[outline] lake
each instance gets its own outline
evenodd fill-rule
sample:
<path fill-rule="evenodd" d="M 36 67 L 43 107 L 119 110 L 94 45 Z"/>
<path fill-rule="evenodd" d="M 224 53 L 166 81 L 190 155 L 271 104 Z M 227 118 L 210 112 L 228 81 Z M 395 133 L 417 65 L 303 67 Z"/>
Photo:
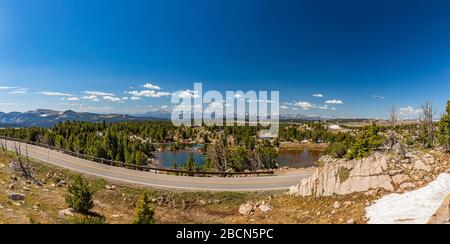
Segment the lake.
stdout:
<path fill-rule="evenodd" d="M 188 159 L 191 153 L 192 153 L 195 161 L 198 165 L 202 166 L 205 162 L 205 158 L 202 154 L 197 151 L 192 149 L 187 149 L 189 150 L 175 151 L 163 151 L 157 152 L 156 157 L 161 163 L 160 167 L 161 166 L 165 168 L 172 168 L 174 162 L 176 162 L 179 169 L 180 168 L 181 168 Z"/>
<path fill-rule="evenodd" d="M 324 154 L 324 150 L 310 149 L 298 149 L 294 150 L 284 150 L 280 151 L 276 160 L 280 167 L 287 166 L 291 168 L 306 168 L 314 166 L 314 163 L 318 161 Z"/>
<path fill-rule="evenodd" d="M 280 151 L 278 156 L 276 160 L 280 167 L 287 166 L 291 168 L 307 168 L 313 166 L 316 161 L 322 156 L 324 155 L 324 152 L 320 150 L 302 149 L 297 150 L 284 150 Z M 205 156 L 193 149 L 181 151 L 162 151 L 157 153 L 156 157 L 161 163 L 161 167 L 171 168 L 174 162 L 176 162 L 179 169 L 186 162 L 192 152 L 193 153 L 194 159 L 201 167 L 205 162 Z"/>

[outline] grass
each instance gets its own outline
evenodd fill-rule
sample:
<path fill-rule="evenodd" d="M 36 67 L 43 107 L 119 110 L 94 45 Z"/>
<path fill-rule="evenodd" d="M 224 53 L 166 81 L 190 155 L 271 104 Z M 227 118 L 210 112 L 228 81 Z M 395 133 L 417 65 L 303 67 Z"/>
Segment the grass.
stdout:
<path fill-rule="evenodd" d="M 70 217 L 60 222 L 63 224 L 106 224 L 106 221 L 104 217 L 92 216 L 73 216 L 75 217 Z"/>
<path fill-rule="evenodd" d="M 7 193 L 13 191 L 8 189 L 8 185 L 14 182 L 10 179 L 11 173 L 8 167 L 8 162 L 13 160 L 13 154 L 4 155 L 0 154 L 0 164 L 6 165 L 0 168 L 0 203 L 3 207 L 0 211 L 0 223 L 61 223 L 68 224 L 131 223 L 135 210 L 135 205 L 144 190 L 149 192 L 155 209 L 156 223 L 201 223 L 205 224 L 228 223 L 338 223 L 339 218 L 352 218 L 363 224 L 363 208 L 366 198 L 358 195 L 357 203 L 348 209 L 330 217 L 329 213 L 332 209 L 332 204 L 336 199 L 342 201 L 348 198 L 338 197 L 312 198 L 303 198 L 287 196 L 280 192 L 193 192 L 173 191 L 139 187 L 134 185 L 118 184 L 94 177 L 86 176 L 95 190 L 94 200 L 95 206 L 92 210 L 93 215 L 88 217 L 79 215 L 58 219 L 58 212 L 67 208 L 64 197 L 67 185 L 59 187 L 55 185 L 63 178 L 69 185 L 77 174 L 67 170 L 32 160 L 32 167 L 34 175 L 37 179 L 44 181 L 44 185 L 40 187 L 25 183 L 25 179 L 19 178 L 15 191 L 26 194 L 26 200 L 18 206 L 7 199 Z M 250 216 L 240 216 L 238 212 L 239 206 L 247 201 L 256 202 L 264 201 L 273 206 L 273 210 L 267 213 L 256 212 Z M 108 184 L 117 186 L 115 190 L 108 190 L 104 187 Z M 317 217 L 317 211 L 329 214 Z M 30 191 L 22 190 L 25 185 Z"/>

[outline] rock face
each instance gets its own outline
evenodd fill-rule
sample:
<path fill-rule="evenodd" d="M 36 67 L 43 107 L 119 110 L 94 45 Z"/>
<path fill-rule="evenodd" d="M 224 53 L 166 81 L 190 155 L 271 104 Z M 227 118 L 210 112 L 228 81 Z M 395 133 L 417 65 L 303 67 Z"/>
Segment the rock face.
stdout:
<path fill-rule="evenodd" d="M 449 194 L 444 201 L 440 207 L 433 215 L 428 222 L 428 224 L 450 224 L 450 194 Z"/>
<path fill-rule="evenodd" d="M 321 159 L 322 162 L 326 162 L 324 167 L 317 169 L 316 173 L 310 178 L 302 180 L 300 184 L 297 186 L 299 195 L 304 196 L 330 196 L 334 194 L 343 195 L 355 192 L 364 192 L 373 189 L 381 188 L 390 191 L 394 190 L 390 176 L 385 172 L 388 170 L 387 157 L 380 153 L 375 153 L 373 156 L 359 160 L 339 160 L 326 156 Z"/>
<path fill-rule="evenodd" d="M 317 169 L 310 178 L 304 179 L 296 186 L 290 188 L 290 194 L 301 196 L 330 196 L 334 194 L 343 195 L 359 192 L 365 192 L 377 189 L 383 189 L 391 192 L 395 191 L 402 192 L 425 184 L 433 180 L 437 174 L 440 168 L 444 168 L 449 166 L 448 162 L 442 162 L 438 163 L 430 154 L 411 153 L 407 159 L 402 159 L 397 155 L 380 152 L 376 152 L 369 157 L 358 160 L 335 159 L 329 156 L 325 156 L 320 159 L 320 165 L 325 165 Z"/>

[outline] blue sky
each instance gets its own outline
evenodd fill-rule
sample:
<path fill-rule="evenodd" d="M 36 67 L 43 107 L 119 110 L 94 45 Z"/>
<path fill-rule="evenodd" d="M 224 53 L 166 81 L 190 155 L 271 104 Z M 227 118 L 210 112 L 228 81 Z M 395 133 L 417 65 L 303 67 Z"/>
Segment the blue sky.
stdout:
<path fill-rule="evenodd" d="M 135 0 L 94 0 L 90 1 L 70 0 L 0 0 L 0 111 L 24 111 L 38 108 L 69 109 L 97 112 L 139 113 L 167 106 L 171 102 L 167 94 L 179 90 L 192 89 L 194 81 L 202 82 L 205 90 L 279 90 L 284 112 L 337 117 L 386 117 L 391 103 L 396 104 L 404 117 L 416 117 L 420 104 L 426 100 L 433 100 L 438 113 L 444 111 L 445 101 L 450 98 L 450 1 L 291 1 L 237 0 L 219 1 L 197 0 L 165 0 L 157 1 Z"/>

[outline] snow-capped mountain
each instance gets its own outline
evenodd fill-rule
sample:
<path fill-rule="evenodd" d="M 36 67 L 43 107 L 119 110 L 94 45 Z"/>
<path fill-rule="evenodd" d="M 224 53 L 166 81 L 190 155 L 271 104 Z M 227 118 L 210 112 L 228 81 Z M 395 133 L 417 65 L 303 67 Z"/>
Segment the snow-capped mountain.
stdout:
<path fill-rule="evenodd" d="M 54 125 L 60 122 L 67 121 L 75 121 L 98 122 L 106 121 L 107 122 L 114 122 L 130 120 L 134 120 L 137 119 L 129 115 L 109 114 L 100 114 L 80 112 L 76 112 L 71 110 L 63 111 L 64 112 L 45 109 L 37 109 L 37 110 L 25 112 L 16 112 L 6 113 L 0 112 L 0 126 L 4 126 L 15 127 L 13 126 L 22 127 L 41 126 L 45 127 Z"/>

